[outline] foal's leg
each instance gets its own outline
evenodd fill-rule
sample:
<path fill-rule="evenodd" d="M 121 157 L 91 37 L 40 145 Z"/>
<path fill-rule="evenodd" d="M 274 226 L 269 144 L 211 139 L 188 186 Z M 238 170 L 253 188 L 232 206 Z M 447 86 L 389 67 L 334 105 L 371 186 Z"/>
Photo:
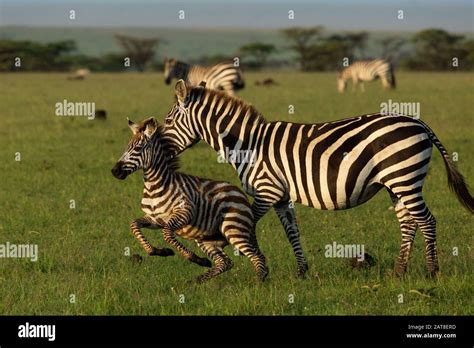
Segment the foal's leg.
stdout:
<path fill-rule="evenodd" d="M 141 228 L 149 228 L 154 229 L 162 227 L 157 225 L 147 216 L 144 217 L 140 218 L 132 221 L 130 225 L 131 230 L 133 234 L 147 253 L 148 255 L 153 256 L 157 255 L 158 256 L 169 256 L 174 255 L 173 250 L 168 248 L 157 248 L 152 246 L 141 232 Z"/>
<path fill-rule="evenodd" d="M 229 270 L 233 267 L 233 262 L 224 252 L 222 247 L 217 245 L 215 241 L 207 241 L 205 242 L 197 242 L 197 244 L 206 255 L 213 260 L 214 266 L 205 273 L 197 277 L 196 281 L 199 283 L 203 283 L 216 276 Z"/>
<path fill-rule="evenodd" d="M 163 236 L 165 241 L 169 244 L 173 246 L 189 261 L 197 264 L 204 267 L 211 267 L 212 263 L 206 258 L 202 258 L 196 255 L 195 253 L 188 249 L 180 242 L 175 238 L 175 234 L 174 230 L 173 230 L 168 227 L 163 227 Z"/>

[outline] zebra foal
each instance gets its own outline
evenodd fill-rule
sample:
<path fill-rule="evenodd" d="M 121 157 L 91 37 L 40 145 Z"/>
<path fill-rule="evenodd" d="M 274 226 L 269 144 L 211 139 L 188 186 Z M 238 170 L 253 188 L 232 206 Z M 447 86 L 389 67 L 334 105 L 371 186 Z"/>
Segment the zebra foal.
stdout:
<path fill-rule="evenodd" d="M 226 182 L 209 180 L 177 172 L 178 166 L 177 159 L 170 157 L 170 145 L 162 135 L 162 129 L 154 118 L 150 118 L 138 124 L 128 121 L 133 134 L 127 149 L 112 170 L 113 176 L 122 180 L 139 169 L 143 169 L 145 183 L 141 205 L 145 216 L 132 222 L 131 227 L 132 232 L 149 255 L 169 256 L 171 249 L 159 249 L 152 246 L 141 233 L 141 228 L 162 229 L 164 240 L 179 251 L 187 259 L 202 266 L 211 266 L 208 259 L 198 257 L 177 240 L 176 236 L 195 241 L 204 253 L 214 262 L 214 266 L 207 272 L 197 278 L 199 284 L 233 268 L 233 263 L 223 250 L 229 243 L 250 259 L 255 268 L 258 277 L 262 282 L 268 274 L 264 255 L 260 252 L 255 235 L 253 216 L 251 207 L 244 193 L 236 187 Z"/>

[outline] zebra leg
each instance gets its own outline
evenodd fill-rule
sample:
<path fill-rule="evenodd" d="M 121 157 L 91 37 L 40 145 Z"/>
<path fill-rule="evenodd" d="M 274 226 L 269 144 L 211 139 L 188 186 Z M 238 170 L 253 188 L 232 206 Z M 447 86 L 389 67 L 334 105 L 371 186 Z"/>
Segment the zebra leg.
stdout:
<path fill-rule="evenodd" d="M 386 76 L 381 76 L 381 81 L 384 89 L 388 89 L 390 88 L 390 84 Z"/>
<path fill-rule="evenodd" d="M 198 256 L 193 252 L 188 249 L 181 243 L 175 238 L 175 234 L 173 230 L 168 227 L 163 227 L 163 237 L 166 242 L 171 245 L 175 247 L 180 253 L 182 255 L 189 261 L 197 264 L 204 267 L 211 267 L 212 263 L 206 258 L 202 258 Z"/>
<path fill-rule="evenodd" d="M 399 255 L 396 262 L 394 270 L 394 274 L 397 276 L 401 276 L 405 273 L 416 232 L 417 225 L 406 208 L 401 201 L 398 200 L 394 208 L 397 218 L 399 222 L 402 236 L 402 240 Z"/>
<path fill-rule="evenodd" d="M 263 282 L 268 274 L 268 269 L 264 255 L 261 252 L 259 248 L 254 229 L 249 230 L 242 228 L 239 229 L 235 228 L 235 221 L 231 220 L 226 222 L 225 218 L 222 225 L 222 234 L 226 237 L 227 241 L 244 255 L 247 256 L 254 267 L 258 278 Z"/>
<path fill-rule="evenodd" d="M 399 198 L 423 234 L 425 241 L 425 253 L 429 275 L 433 277 L 438 273 L 439 269 L 436 244 L 436 220 L 429 210 L 424 201 L 420 190 L 420 192 L 406 197 L 402 196 Z"/>
<path fill-rule="evenodd" d="M 196 278 L 197 283 L 201 283 L 205 282 L 214 277 L 229 270 L 233 267 L 233 263 L 231 259 L 225 254 L 222 247 L 216 245 L 215 241 L 210 241 L 208 242 L 197 242 L 197 244 L 206 255 L 213 260 L 214 266 L 205 273 L 201 275 Z"/>
<path fill-rule="evenodd" d="M 286 235 L 293 249 L 296 258 L 297 264 L 297 276 L 303 277 L 308 269 L 308 264 L 303 252 L 300 242 L 299 230 L 297 225 L 295 212 L 294 208 L 290 207 L 290 201 L 282 201 L 277 204 L 274 208 L 281 222 L 284 227 Z"/>
<path fill-rule="evenodd" d="M 131 222 L 130 227 L 133 234 L 147 253 L 148 255 L 153 256 L 157 255 L 160 256 L 169 256 L 174 255 L 173 250 L 168 248 L 157 248 L 152 246 L 141 232 L 141 228 L 156 228 L 160 227 L 153 223 L 149 217 L 145 216 L 145 217 L 134 220 Z"/>
<path fill-rule="evenodd" d="M 353 92 L 357 92 L 357 88 L 359 84 L 359 80 L 358 79 L 353 77 L 352 80 L 353 89 L 352 87 Z"/>
<path fill-rule="evenodd" d="M 253 202 L 251 207 L 254 218 L 254 220 L 255 226 L 259 220 L 269 211 L 276 202 L 264 198 L 258 195 L 256 195 Z"/>
<path fill-rule="evenodd" d="M 365 90 L 365 86 L 363 82 L 360 83 L 360 88 L 361 92 L 363 92 L 364 94 Z"/>

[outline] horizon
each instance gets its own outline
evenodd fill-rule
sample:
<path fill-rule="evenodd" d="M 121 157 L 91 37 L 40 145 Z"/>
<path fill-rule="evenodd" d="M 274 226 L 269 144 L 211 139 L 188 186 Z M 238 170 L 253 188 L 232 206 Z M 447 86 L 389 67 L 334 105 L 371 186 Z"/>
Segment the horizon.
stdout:
<path fill-rule="evenodd" d="M 438 28 L 454 32 L 473 33 L 473 2 L 466 0 L 457 0 L 452 2 L 421 0 L 414 1 L 406 0 L 380 2 L 367 0 L 358 1 L 342 0 L 335 2 L 327 0 L 299 0 L 289 5 L 280 0 L 271 2 L 267 0 L 244 0 L 237 3 L 221 3 L 215 0 L 202 0 L 198 3 L 188 0 L 177 2 L 166 0 L 119 0 L 112 2 L 108 0 L 91 1 L 67 0 L 44 0 L 41 5 L 32 0 L 3 0 L 0 4 L 0 27 L 18 26 L 35 28 L 40 27 L 100 28 L 197 29 L 228 29 L 273 30 L 296 26 L 308 27 L 322 25 L 326 30 L 361 31 L 411 32 L 429 28 Z M 70 20 L 68 16 L 71 9 L 76 10 L 76 20 Z M 404 10 L 404 20 L 397 19 L 397 10 Z M 185 18 L 180 20 L 177 13 L 181 10 L 185 10 Z M 293 10 L 295 15 L 293 20 L 288 19 L 288 10 Z"/>

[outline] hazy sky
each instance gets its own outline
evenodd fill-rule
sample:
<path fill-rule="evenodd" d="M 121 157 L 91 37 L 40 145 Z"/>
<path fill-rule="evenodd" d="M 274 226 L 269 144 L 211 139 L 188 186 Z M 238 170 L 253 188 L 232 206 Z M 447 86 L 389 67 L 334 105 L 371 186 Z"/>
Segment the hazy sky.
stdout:
<path fill-rule="evenodd" d="M 0 0 L 0 25 L 58 26 L 81 26 L 92 27 L 101 26 L 124 27 L 219 27 L 278 28 L 292 26 L 305 26 L 322 25 L 328 28 L 356 30 L 364 29 L 373 30 L 383 30 L 410 31 L 430 27 L 436 27 L 452 31 L 473 32 L 473 0 L 355 0 L 351 1 L 347 0 L 236 0 L 232 1 L 212 0 L 96 0 Z M 70 9 L 76 10 L 76 21 L 69 20 Z M 288 20 L 288 10 L 294 10 L 295 20 Z M 180 10 L 185 10 L 185 20 L 179 20 L 178 14 Z M 404 20 L 397 19 L 398 10 L 404 10 Z"/>

